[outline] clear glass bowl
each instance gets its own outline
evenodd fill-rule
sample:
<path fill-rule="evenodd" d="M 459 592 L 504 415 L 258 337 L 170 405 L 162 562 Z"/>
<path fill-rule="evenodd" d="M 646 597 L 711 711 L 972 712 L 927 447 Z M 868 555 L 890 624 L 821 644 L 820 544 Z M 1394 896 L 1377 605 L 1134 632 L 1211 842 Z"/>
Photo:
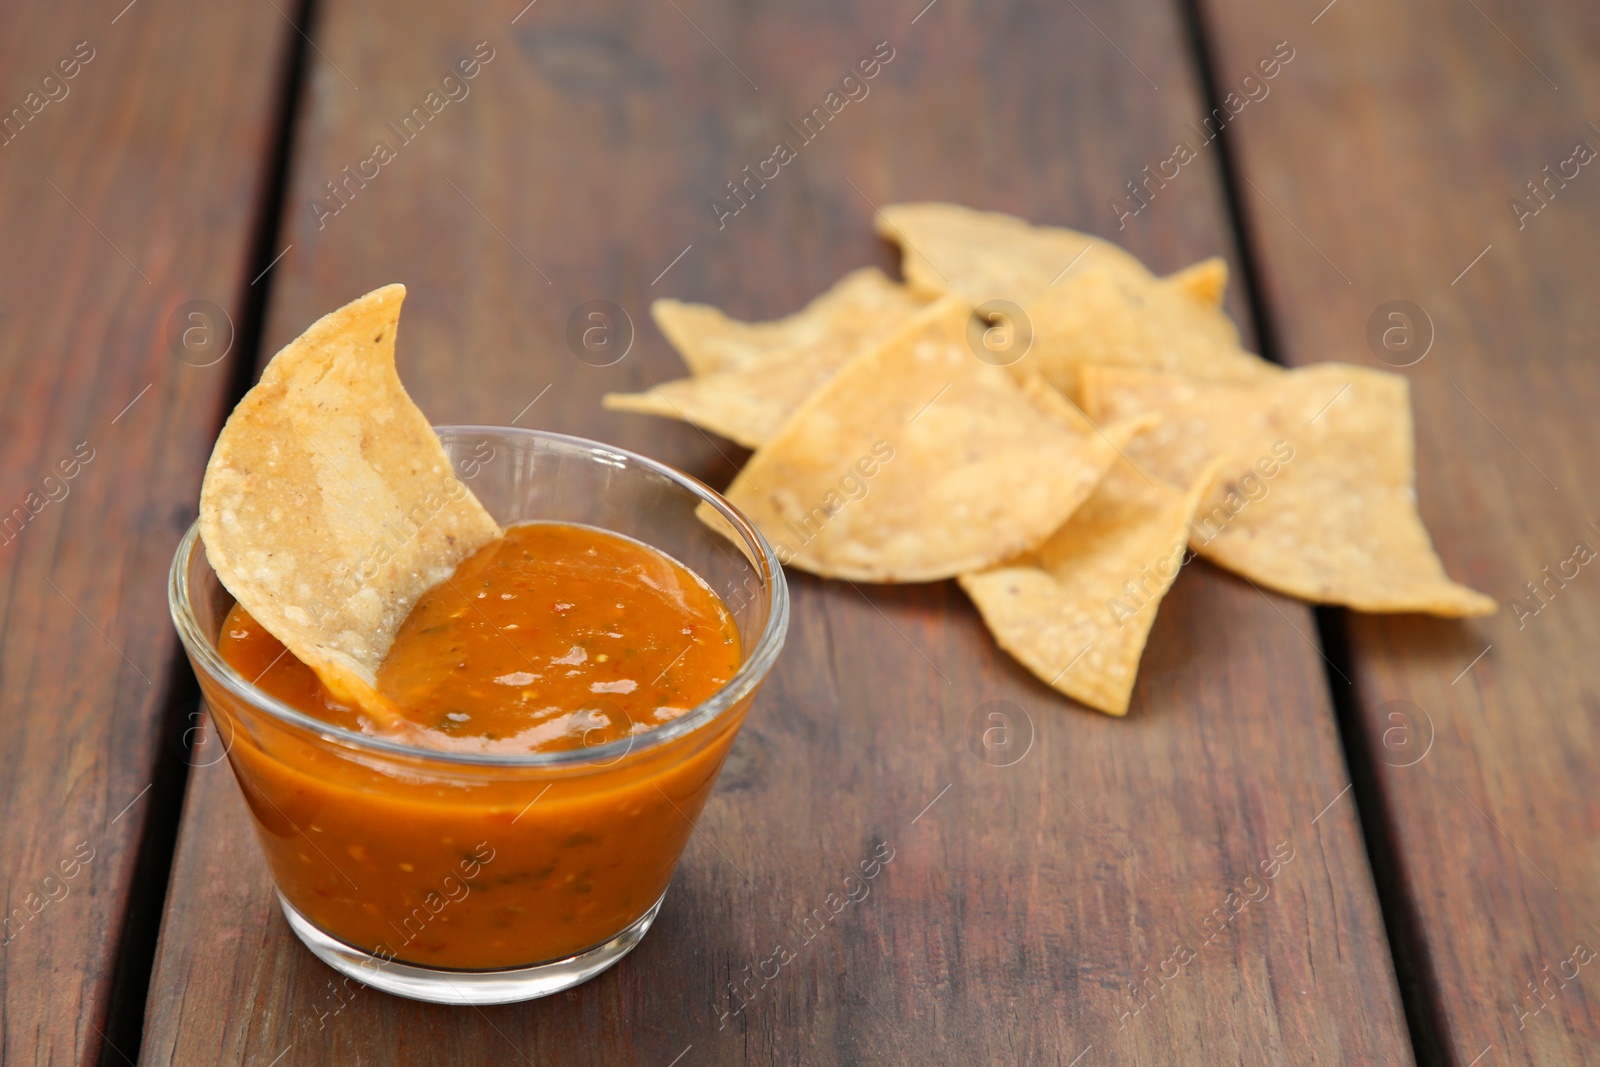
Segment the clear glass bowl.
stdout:
<path fill-rule="evenodd" d="M 170 610 L 254 821 L 289 924 L 310 950 L 332 967 L 378 989 L 421 1000 L 460 1004 L 506 1003 L 547 995 L 583 982 L 624 957 L 646 933 L 748 708 L 783 645 L 789 614 L 783 572 L 769 544 L 744 516 L 702 483 L 652 460 L 595 442 L 535 430 L 466 426 L 437 428 L 460 477 L 499 522 L 554 521 L 583 524 L 626 535 L 668 554 L 698 574 L 721 596 L 738 624 L 742 666 L 722 689 L 680 718 L 629 738 L 575 751 L 521 754 L 460 754 L 424 749 L 339 728 L 287 705 L 257 689 L 220 657 L 216 638 L 233 601 L 207 562 L 197 525 L 188 532 L 174 558 L 169 587 Z"/>

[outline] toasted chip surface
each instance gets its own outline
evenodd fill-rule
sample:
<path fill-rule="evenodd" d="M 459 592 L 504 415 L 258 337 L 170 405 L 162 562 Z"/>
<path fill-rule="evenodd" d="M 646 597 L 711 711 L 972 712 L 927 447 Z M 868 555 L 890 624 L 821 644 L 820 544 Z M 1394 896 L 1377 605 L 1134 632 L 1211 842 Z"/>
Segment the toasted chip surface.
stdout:
<path fill-rule="evenodd" d="M 609 409 L 654 414 L 688 421 L 750 448 L 758 447 L 773 435 L 801 403 L 855 355 L 888 337 L 927 302 L 872 268 L 863 268 L 847 276 L 798 314 L 774 323 L 740 324 L 712 310 L 657 301 L 657 322 L 673 322 L 674 342 L 698 376 L 666 382 L 640 394 L 607 394 L 602 402 Z"/>
<path fill-rule="evenodd" d="M 1163 415 L 1161 426 L 1129 445 L 1128 454 L 1144 471 L 1183 485 L 1217 458 L 1230 460 L 1216 488 L 1199 504 L 1190 540 L 1197 552 L 1257 583 L 1315 602 L 1341 604 L 1369 612 L 1422 612 L 1454 617 L 1488 614 L 1497 608 L 1494 600 L 1448 579 L 1423 525 L 1416 505 L 1414 449 L 1408 385 L 1402 376 L 1346 364 L 1329 363 L 1299 368 L 1252 387 L 1199 382 L 1164 373 L 1115 367 L 1086 367 L 1082 374 L 1083 403 L 1090 416 L 1101 421 L 1150 411 Z"/>
<path fill-rule="evenodd" d="M 1120 445 L 1144 424 L 1108 427 L 1105 435 L 1079 435 L 1034 405 L 1007 372 L 976 359 L 966 341 L 971 304 L 953 295 L 914 316 L 895 337 L 855 358 L 802 405 L 787 424 L 753 456 L 726 493 L 763 531 L 785 561 L 822 575 L 868 581 L 932 581 L 980 568 L 1036 546 L 1064 521 L 1105 474 Z"/>
<path fill-rule="evenodd" d="M 1236 326 L 1217 305 L 1200 300 L 1183 287 L 1100 264 L 1077 270 L 1037 295 L 1025 308 L 1032 322 L 1034 346 L 1015 368 L 1041 374 L 1068 393 L 1076 391 L 1079 367 L 1090 363 L 1154 368 L 1208 381 L 1251 382 L 1281 375 L 1282 369 L 1243 349 Z"/>
<path fill-rule="evenodd" d="M 960 292 L 976 303 L 998 298 L 1025 303 L 1056 280 L 1095 265 L 1148 278 L 1150 274 L 1139 260 L 1114 243 L 1069 229 L 1035 225 L 1003 213 L 978 211 L 950 203 L 911 203 L 885 206 L 873 219 L 878 234 L 902 246 L 902 271 L 911 289 L 931 294 Z"/>
<path fill-rule="evenodd" d="M 1037 407 L 1076 433 L 1091 434 L 1098 432 L 1098 428 L 1077 403 L 1064 391 L 1037 373 L 1030 373 L 1019 376 L 1024 392 Z"/>
<path fill-rule="evenodd" d="M 1189 521 L 1212 476 L 1207 470 L 1185 491 L 1145 475 L 1120 457 L 1090 497 L 1037 551 L 993 569 L 960 576 L 959 582 L 975 603 L 997 642 L 1050 686 L 1091 707 L 1115 716 L 1126 715 L 1141 656 L 1160 603 L 1187 557 Z"/>
<path fill-rule="evenodd" d="M 605 395 L 602 402 L 606 409 L 657 415 L 687 421 L 753 450 L 767 441 L 810 394 L 823 384 L 855 352 L 841 345 L 835 348 L 823 347 L 816 351 L 817 358 L 798 358 L 791 360 L 762 360 L 733 369 L 664 382 L 642 393 Z"/>
<path fill-rule="evenodd" d="M 1214 256 L 1166 276 L 1163 280 L 1166 284 L 1178 287 L 1196 299 L 1213 306 L 1220 306 L 1224 300 L 1229 274 L 1227 263 L 1222 257 Z"/>
<path fill-rule="evenodd" d="M 823 361 L 842 349 L 847 356 L 893 332 L 897 325 L 928 300 L 886 277 L 879 269 L 869 267 L 850 272 L 797 313 L 769 322 L 745 322 L 731 319 L 718 308 L 668 299 L 654 301 L 651 310 L 654 320 L 695 376 L 724 371 L 767 360 Z"/>
<path fill-rule="evenodd" d="M 1159 368 L 1206 380 L 1252 381 L 1278 372 L 1276 367 L 1243 349 L 1236 326 L 1219 307 L 1228 275 L 1221 258 L 1207 259 L 1165 279 L 1156 277 L 1135 257 L 1112 242 L 1067 229 L 1033 225 L 1009 215 L 974 211 L 953 204 L 888 205 L 874 219 L 879 234 L 902 245 L 903 271 L 911 288 L 924 292 L 960 292 L 975 303 L 1003 299 L 1023 306 L 1034 338 L 1027 355 L 1012 367 L 1015 374 L 1040 373 L 1064 391 L 1075 392 L 1078 366 L 1099 363 Z"/>
<path fill-rule="evenodd" d="M 395 334 L 405 287 L 391 284 L 326 315 L 278 353 L 226 421 L 207 467 L 200 500 L 200 528 L 209 561 L 225 586 L 254 618 L 337 692 L 358 697 L 375 686 L 376 672 L 400 625 L 421 593 L 450 576 L 459 560 L 500 534 L 499 527 L 455 474 L 435 432 L 402 387 L 394 365 Z"/>

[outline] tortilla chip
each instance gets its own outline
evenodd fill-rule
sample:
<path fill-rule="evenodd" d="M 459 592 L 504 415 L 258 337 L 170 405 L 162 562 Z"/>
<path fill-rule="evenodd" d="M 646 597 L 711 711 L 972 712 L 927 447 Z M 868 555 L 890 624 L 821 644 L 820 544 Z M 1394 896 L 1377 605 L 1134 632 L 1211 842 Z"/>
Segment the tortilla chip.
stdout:
<path fill-rule="evenodd" d="M 1090 363 L 1154 368 L 1208 381 L 1253 382 L 1281 375 L 1282 369 L 1242 349 L 1236 326 L 1217 306 L 1200 301 L 1183 288 L 1101 265 L 1078 270 L 1041 293 L 1025 307 L 1033 325 L 1033 349 L 1015 368 L 1041 374 L 1068 393 L 1076 392 L 1079 367 Z"/>
<path fill-rule="evenodd" d="M 1105 474 L 1120 447 L 1149 424 L 1144 420 L 1108 428 L 1105 436 L 1076 434 L 1034 406 L 1008 373 L 974 358 L 965 336 L 972 305 L 954 295 L 921 312 L 893 339 L 858 356 L 805 402 L 771 440 L 753 455 L 725 495 L 767 535 L 783 561 L 824 576 L 876 582 L 934 581 L 984 567 L 1036 546 L 1058 528 Z"/>
<path fill-rule="evenodd" d="M 1023 391 L 1036 406 L 1076 433 L 1085 434 L 1098 433 L 1098 429 L 1081 407 L 1062 391 L 1038 374 L 1028 374 L 1021 379 Z"/>
<path fill-rule="evenodd" d="M 1198 507 L 1190 541 L 1197 552 L 1255 582 L 1313 602 L 1340 604 L 1368 612 L 1422 612 L 1451 617 L 1485 615 L 1497 609 L 1492 599 L 1449 580 L 1416 510 L 1414 450 L 1408 384 L 1400 375 L 1331 362 L 1290 371 L 1260 385 L 1246 387 L 1193 381 L 1156 372 L 1110 367 L 1085 367 L 1082 374 L 1084 409 L 1097 421 L 1153 411 L 1164 416 L 1160 427 L 1129 446 L 1128 456 L 1145 471 L 1182 486 L 1218 457 L 1228 457 L 1223 479 Z"/>
<path fill-rule="evenodd" d="M 775 322 L 750 324 L 733 321 L 714 308 L 662 300 L 652 306 L 656 319 L 680 351 L 697 377 L 668 381 L 640 394 L 606 394 L 602 404 L 608 409 L 659 415 L 687 421 L 753 449 L 765 442 L 812 392 L 861 351 L 888 338 L 927 302 L 871 267 L 850 273 L 799 313 Z"/>
<path fill-rule="evenodd" d="M 759 448 L 811 392 L 830 377 L 836 367 L 813 364 L 793 363 L 778 367 L 751 367 L 664 382 L 645 392 L 629 394 L 608 393 L 601 399 L 605 409 L 655 415 L 686 421 L 751 449 Z"/>
<path fill-rule="evenodd" d="M 200 503 L 200 528 L 208 559 L 224 585 L 253 617 L 338 694 L 372 709 L 383 706 L 375 691 L 376 673 L 400 625 L 421 593 L 450 576 L 459 560 L 500 535 L 500 528 L 455 474 L 437 435 L 403 389 L 394 365 L 395 334 L 405 287 L 390 284 L 322 318 L 277 354 L 228 418 L 206 469 Z"/>
<path fill-rule="evenodd" d="M 1230 272 L 1226 262 L 1222 257 L 1211 257 L 1165 277 L 1161 280 L 1166 284 L 1180 289 L 1201 302 L 1217 307 L 1222 305 Z"/>
<path fill-rule="evenodd" d="M 979 212 L 949 204 L 913 204 L 886 206 L 874 221 L 879 234 L 902 244 L 904 273 L 912 289 L 925 292 L 960 292 L 976 303 L 1000 298 L 1022 304 L 1032 324 L 1033 348 L 1012 370 L 1016 374 L 1040 373 L 1069 394 L 1076 389 L 1076 367 L 1090 362 L 1161 368 L 1207 380 L 1252 381 L 1278 372 L 1274 366 L 1244 350 L 1236 327 L 1219 306 L 1228 271 L 1220 257 L 1204 261 L 1166 279 L 1158 279 L 1136 258 L 1113 243 L 1067 229 L 1035 226 L 1013 216 Z"/>
<path fill-rule="evenodd" d="M 913 291 L 936 295 L 951 291 L 966 295 L 974 304 L 993 299 L 1005 299 L 1024 304 L 1065 275 L 1097 265 L 1148 279 L 1149 273 L 1138 259 L 1111 242 L 1068 229 L 1033 225 L 1013 216 L 942 203 L 888 205 L 875 215 L 875 231 L 903 248 L 902 272 Z"/>
<path fill-rule="evenodd" d="M 867 267 L 849 273 L 795 314 L 774 321 L 749 323 L 731 319 L 715 307 L 665 299 L 654 301 L 651 310 L 654 320 L 695 376 L 730 370 L 768 360 L 809 362 L 831 358 L 841 349 L 850 354 L 884 338 L 927 301 L 891 280 L 876 268 Z"/>
<path fill-rule="evenodd" d="M 606 394 L 601 402 L 606 409 L 658 415 L 686 421 L 752 449 L 760 447 L 785 423 L 801 403 L 860 351 L 841 345 L 834 347 L 819 347 L 808 354 L 796 354 L 794 358 L 763 359 L 731 370 L 664 382 L 640 394 Z"/>
<path fill-rule="evenodd" d="M 1146 476 L 1120 457 L 1087 501 L 1035 552 L 991 570 L 959 576 L 959 581 L 978 608 L 998 644 L 1054 689 L 1113 716 L 1125 716 L 1141 657 L 1160 602 L 1188 556 L 1187 534 L 1197 503 L 1210 487 L 1211 472 L 1205 472 L 1186 492 Z"/>

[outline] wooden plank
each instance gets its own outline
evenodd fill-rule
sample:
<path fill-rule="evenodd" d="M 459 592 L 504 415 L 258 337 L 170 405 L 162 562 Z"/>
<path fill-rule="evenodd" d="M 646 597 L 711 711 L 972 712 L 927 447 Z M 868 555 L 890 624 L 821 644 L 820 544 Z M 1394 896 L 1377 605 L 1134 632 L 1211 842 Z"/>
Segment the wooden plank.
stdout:
<path fill-rule="evenodd" d="M 1600 949 L 1600 829 L 1593 808 L 1600 762 L 1599 582 L 1586 562 L 1600 546 L 1594 457 L 1600 449 L 1600 373 L 1592 357 L 1600 313 L 1589 291 L 1600 265 L 1600 172 L 1574 161 L 1537 196 L 1526 185 L 1558 170 L 1579 142 L 1600 150 L 1591 104 L 1600 88 L 1592 58 L 1600 33 L 1600 12 L 1575 2 L 1532 11 L 1492 0 L 1386 5 L 1350 0 L 1332 7 L 1207 0 L 1220 83 L 1231 88 L 1280 40 L 1297 51 L 1265 100 L 1248 105 L 1231 126 L 1245 206 L 1284 354 L 1293 363 L 1338 359 L 1374 366 L 1405 363 L 1416 409 L 1420 506 L 1450 571 L 1505 602 L 1500 615 L 1468 624 L 1351 615 L 1346 621 L 1356 704 L 1394 850 L 1396 906 L 1412 927 L 1418 1006 L 1428 1014 L 1439 1063 L 1600 1064 L 1600 978 L 1572 957 Z M 1410 352 L 1369 347 L 1365 337 L 1378 307 L 1402 299 L 1424 308 L 1435 340 L 1424 357 L 1425 321 Z"/>
<path fill-rule="evenodd" d="M 548 1001 L 478 1012 L 429 1008 L 368 992 L 344 993 L 284 927 L 234 785 L 219 767 L 199 773 L 189 798 L 149 1011 L 146 1054 L 152 1061 L 305 1064 L 445 1056 L 465 1062 L 941 1062 L 1408 1062 L 1411 1056 L 1357 824 L 1348 803 L 1319 814 L 1347 785 L 1308 611 L 1196 565 L 1162 608 L 1131 718 L 1116 722 L 1062 701 L 997 650 L 953 583 L 877 590 L 795 576 L 791 640 L 703 817 L 655 930 L 632 956 L 602 978 Z M 508 5 L 494 18 L 336 2 L 322 14 L 319 63 L 287 211 L 294 243 L 270 318 L 269 340 L 280 344 L 335 302 L 396 278 L 412 287 L 400 344 L 401 374 L 434 420 L 533 423 L 636 447 L 719 483 L 731 476 L 733 450 L 684 426 L 600 411 L 599 395 L 681 373 L 646 314 L 656 295 L 715 300 L 747 318 L 789 311 L 850 267 L 893 258 L 870 234 L 871 203 L 941 197 L 1114 232 L 1108 194 L 1146 162 L 1141 128 L 1177 132 L 1199 109 L 1181 21 L 1167 4 L 972 7 L 950 0 L 922 11 L 889 4 L 755 11 L 685 0 L 582 8 Z M 869 90 L 719 232 L 707 202 L 881 41 L 895 54 Z M 465 100 L 451 104 L 331 219 L 307 206 L 480 40 L 496 49 Z M 1183 224 L 1129 239 L 1162 270 L 1230 247 L 1214 170 L 1188 178 Z M 632 354 L 608 369 L 579 363 L 561 340 L 571 311 L 592 298 L 618 302 L 639 328 Z M 806 941 L 799 926 L 880 843 L 894 852 L 868 895 Z M 996 767 L 977 756 L 993 702 L 1008 702 L 1015 763 Z M 1253 875 L 1256 896 L 1216 937 L 1215 913 Z M 771 979 L 773 951 L 783 941 L 796 956 Z"/>
<path fill-rule="evenodd" d="M 183 785 L 184 724 L 169 721 L 178 643 L 167 618 L 165 579 L 172 552 L 190 521 L 204 459 L 222 418 L 239 351 L 222 359 L 227 322 L 243 319 L 291 29 L 270 7 L 208 6 L 147 0 L 137 4 L 6 5 L 0 15 L 0 408 L 0 793 L 7 817 L 0 823 L 0 975 L 0 1063 L 115 1064 L 135 1055 L 143 974 L 118 987 L 118 949 L 143 939 L 146 970 L 160 901 L 132 899 L 149 883 L 159 887 Z M 107 1016 L 119 991 L 135 998 L 132 1014 Z"/>

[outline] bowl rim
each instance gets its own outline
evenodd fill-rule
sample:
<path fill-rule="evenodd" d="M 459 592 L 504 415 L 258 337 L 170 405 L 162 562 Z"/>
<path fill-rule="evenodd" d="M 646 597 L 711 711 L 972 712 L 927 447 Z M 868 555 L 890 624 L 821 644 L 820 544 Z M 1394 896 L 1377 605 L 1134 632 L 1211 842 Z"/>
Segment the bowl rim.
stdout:
<path fill-rule="evenodd" d="M 749 697 L 766 677 L 784 644 L 789 620 L 789 595 L 782 565 L 765 537 L 743 513 L 699 479 L 636 452 L 582 437 L 532 428 L 483 424 L 433 426 L 436 434 L 514 436 L 531 438 L 569 454 L 635 464 L 682 487 L 721 515 L 744 541 L 770 601 L 765 626 L 733 677 L 711 695 L 677 719 L 629 737 L 591 748 L 538 753 L 465 753 L 415 746 L 350 730 L 314 717 L 255 687 L 219 655 L 212 638 L 204 634 L 192 610 L 188 563 L 203 547 L 197 518 L 178 545 L 169 574 L 168 593 L 170 615 L 192 663 L 241 700 L 277 720 L 338 745 L 411 760 L 485 768 L 591 768 L 598 771 L 609 769 L 634 752 L 648 752 L 692 733 L 718 719 Z"/>

